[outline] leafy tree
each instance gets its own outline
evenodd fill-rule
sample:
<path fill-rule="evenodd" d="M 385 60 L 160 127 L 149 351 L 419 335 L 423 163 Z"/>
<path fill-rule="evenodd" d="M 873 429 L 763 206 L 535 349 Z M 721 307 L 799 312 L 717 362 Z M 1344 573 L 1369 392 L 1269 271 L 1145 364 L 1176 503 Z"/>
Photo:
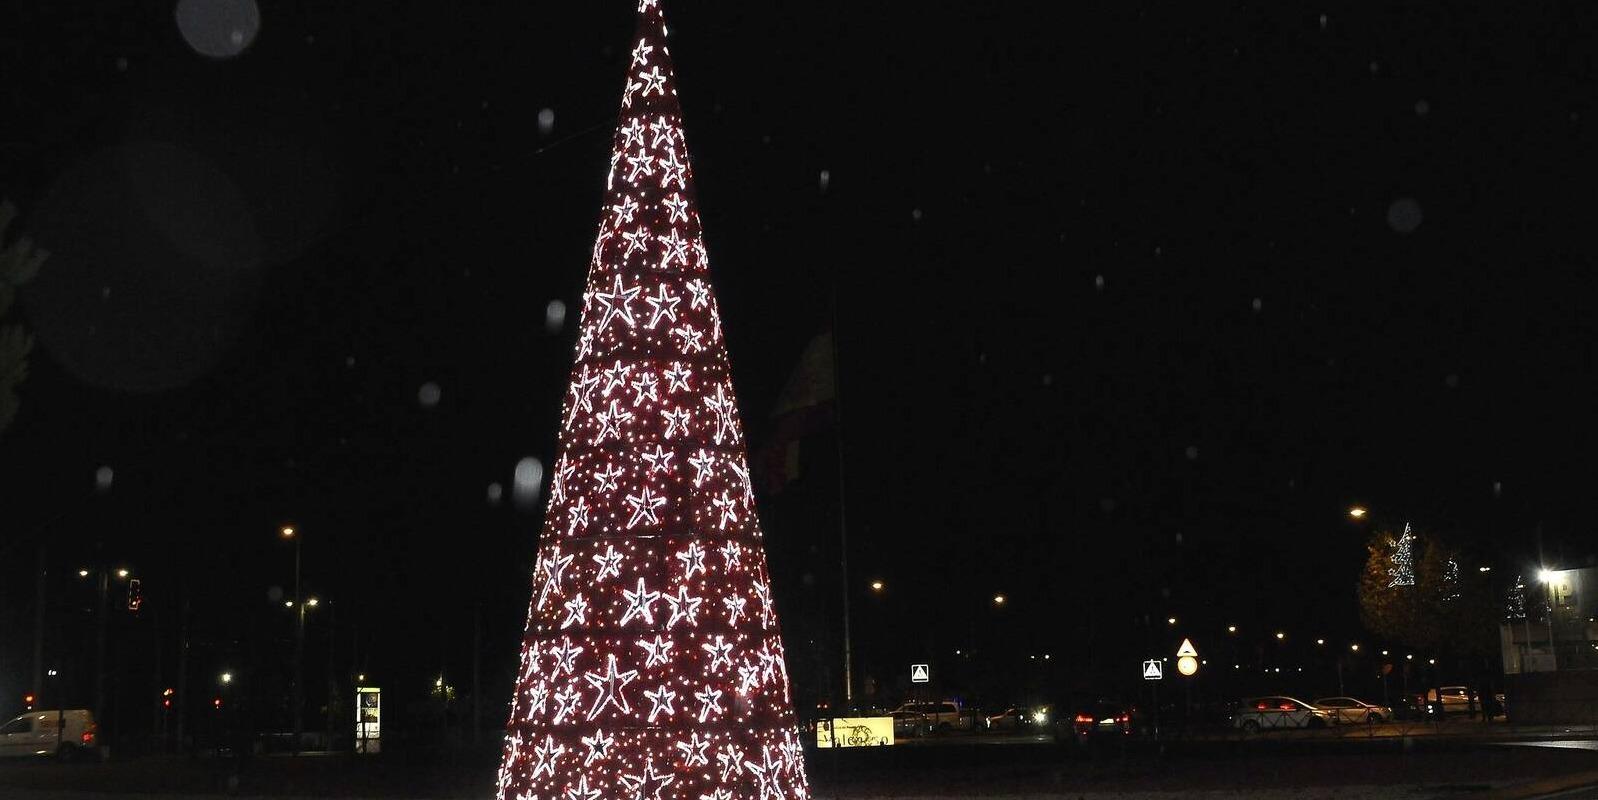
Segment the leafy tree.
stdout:
<path fill-rule="evenodd" d="M 1436 534 L 1417 533 L 1407 524 L 1400 534 L 1378 530 L 1367 544 L 1368 557 L 1358 585 L 1362 621 L 1370 631 L 1388 640 L 1431 652 L 1473 656 L 1490 651 L 1496 640 L 1497 602 L 1481 572 L 1461 573 L 1461 555 Z"/>
<path fill-rule="evenodd" d="M 37 247 L 25 235 L 6 245 L 6 232 L 19 211 L 13 203 L 6 201 L 0 204 L 0 320 L 4 319 L 14 302 L 18 289 L 33 279 L 50 253 Z M 34 341 L 20 323 L 0 324 L 0 433 L 4 432 L 16 415 L 21 401 L 17 390 L 27 377 L 28 357 Z"/>

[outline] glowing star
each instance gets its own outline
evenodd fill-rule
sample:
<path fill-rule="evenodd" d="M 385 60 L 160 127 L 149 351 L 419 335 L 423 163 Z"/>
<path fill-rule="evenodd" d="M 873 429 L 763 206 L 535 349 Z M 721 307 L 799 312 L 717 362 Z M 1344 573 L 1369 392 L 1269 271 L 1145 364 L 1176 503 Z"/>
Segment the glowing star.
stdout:
<path fill-rule="evenodd" d="M 645 295 L 644 299 L 647 304 L 651 306 L 651 318 L 645 326 L 652 331 L 663 317 L 673 323 L 677 321 L 676 307 L 681 300 L 680 296 L 671 295 L 666 285 L 662 283 L 658 287 L 656 296 Z"/>
<path fill-rule="evenodd" d="M 707 251 L 702 239 L 697 239 L 692 246 L 696 256 L 696 263 L 701 270 L 708 270 L 709 264 Z"/>
<path fill-rule="evenodd" d="M 688 741 L 679 741 L 673 744 L 683 755 L 683 766 L 687 767 L 702 766 L 708 764 L 708 758 L 706 754 L 709 744 L 708 740 L 701 739 L 697 731 L 693 731 Z M 700 721 L 704 721 L 702 716 Z"/>
<path fill-rule="evenodd" d="M 741 490 L 742 499 L 745 508 L 753 508 L 753 491 L 748 466 L 740 459 L 730 459 L 729 468 L 733 471 Z"/>
<path fill-rule="evenodd" d="M 667 155 L 659 160 L 659 165 L 661 169 L 660 188 L 669 188 L 674 182 L 678 189 L 685 189 L 685 176 L 687 164 L 677 159 L 675 150 L 668 150 Z"/>
<path fill-rule="evenodd" d="M 623 714 L 631 714 L 631 709 L 622 691 L 626 685 L 636 678 L 638 673 L 635 669 L 624 672 L 617 672 L 617 658 L 615 654 L 609 654 L 607 658 L 607 668 L 605 673 L 589 672 L 584 674 L 584 679 L 591 685 L 598 689 L 599 693 L 586 716 L 586 720 L 593 720 L 606 706 L 613 706 Z"/>
<path fill-rule="evenodd" d="M 650 525 L 658 525 L 657 509 L 665 505 L 666 501 L 664 497 L 654 495 L 650 487 L 645 486 L 638 495 L 629 494 L 625 496 L 626 502 L 633 508 L 633 512 L 627 524 L 628 529 L 635 527 L 641 522 L 646 522 Z"/>
<path fill-rule="evenodd" d="M 662 411 L 661 413 L 666 424 L 666 428 L 663 434 L 663 438 L 673 438 L 680 434 L 686 436 L 690 431 L 690 425 L 691 415 L 686 409 L 677 408 Z"/>
<path fill-rule="evenodd" d="M 727 789 L 718 787 L 709 794 L 701 794 L 698 800 L 734 800 L 733 796 Z"/>
<path fill-rule="evenodd" d="M 660 265 L 660 270 L 668 270 L 674 262 L 686 266 L 687 262 L 688 244 L 686 240 L 677 235 L 677 231 L 673 229 L 665 236 L 659 238 L 662 248 L 662 255 Z M 676 316 L 672 316 L 673 322 Z"/>
<path fill-rule="evenodd" d="M 754 584 L 753 589 L 760 604 L 760 612 L 762 624 L 762 628 L 770 628 L 774 618 L 774 612 L 769 584 L 762 581 Z"/>
<path fill-rule="evenodd" d="M 672 362 L 669 368 L 662 373 L 668 384 L 668 392 L 682 391 L 687 392 L 692 390 L 688 382 L 693 373 L 680 362 Z"/>
<path fill-rule="evenodd" d="M 547 710 L 549 695 L 547 681 L 539 680 L 532 687 L 529 702 L 529 709 L 531 714 L 544 714 Z"/>
<path fill-rule="evenodd" d="M 657 634 L 653 640 L 640 640 L 634 644 L 643 648 L 646 653 L 645 668 L 667 664 L 670 660 L 670 652 L 674 645 L 673 641 L 664 638 Z"/>
<path fill-rule="evenodd" d="M 591 443 L 596 445 L 611 437 L 620 438 L 621 434 L 621 426 L 635 417 L 630 411 L 620 407 L 618 401 L 612 399 L 610 403 L 608 409 L 594 416 L 600 425 L 599 429 Z"/>
<path fill-rule="evenodd" d="M 623 138 L 622 148 L 626 149 L 635 145 L 642 148 L 645 140 L 645 127 L 637 118 L 630 120 L 628 125 L 621 127 L 619 131 Z"/>
<path fill-rule="evenodd" d="M 578 375 L 574 377 L 570 391 L 572 400 L 569 406 L 568 425 L 579 411 L 592 413 L 593 409 L 591 400 L 592 394 L 600 379 L 598 374 L 590 371 L 587 365 L 583 365 Z"/>
<path fill-rule="evenodd" d="M 626 240 L 626 247 L 622 257 L 630 257 L 633 253 L 645 251 L 651 236 L 647 230 L 641 225 L 635 229 L 622 232 L 622 238 Z"/>
<path fill-rule="evenodd" d="M 675 627 L 679 621 L 687 621 L 689 625 L 697 627 L 697 613 L 703 598 L 688 596 L 686 585 L 679 585 L 677 595 L 665 595 L 663 599 L 670 605 L 670 615 L 666 627 L 670 629 Z"/>
<path fill-rule="evenodd" d="M 703 332 L 686 323 L 678 327 L 671 329 L 669 333 L 680 338 L 683 352 L 688 353 L 695 353 L 704 351 Z"/>
<path fill-rule="evenodd" d="M 698 452 L 689 458 L 688 463 L 697 471 L 693 481 L 695 487 L 701 486 L 705 480 L 713 474 L 715 458 L 702 447 Z"/>
<path fill-rule="evenodd" d="M 675 781 L 676 776 L 670 773 L 656 774 L 653 768 L 652 758 L 646 758 L 646 766 L 644 772 L 639 775 L 622 774 L 618 777 L 625 788 L 635 800 L 660 800 L 662 790 Z"/>
<path fill-rule="evenodd" d="M 546 735 L 545 741 L 533 749 L 534 761 L 532 776 L 535 780 L 540 774 L 554 775 L 556 762 L 560 756 L 566 752 L 566 746 L 554 743 L 552 736 Z"/>
<path fill-rule="evenodd" d="M 714 671 L 732 667 L 731 654 L 734 645 L 725 641 L 724 636 L 718 634 L 714 637 L 714 641 L 701 644 L 701 649 L 710 654 L 710 661 L 709 670 Z"/>
<path fill-rule="evenodd" d="M 585 649 L 579 646 L 574 647 L 570 639 L 563 636 L 558 647 L 552 649 L 550 654 L 554 659 L 551 669 L 552 675 L 558 675 L 562 673 L 571 674 L 575 671 L 575 660 Z"/>
<path fill-rule="evenodd" d="M 596 482 L 596 492 L 603 494 L 614 492 L 618 487 L 617 479 L 623 474 L 622 470 L 614 464 L 607 464 L 603 470 L 594 470 L 593 477 Z"/>
<path fill-rule="evenodd" d="M 724 713 L 720 702 L 723 692 L 714 688 L 707 683 L 701 691 L 695 693 L 695 698 L 702 703 L 696 719 L 701 723 L 705 722 L 712 713 L 719 717 Z"/>
<path fill-rule="evenodd" d="M 605 758 L 610 747 L 614 742 L 614 737 L 605 735 L 602 729 L 596 729 L 592 736 L 581 737 L 581 741 L 587 748 L 583 763 L 585 767 L 590 766 L 595 761 Z"/>
<path fill-rule="evenodd" d="M 633 401 L 634 406 L 641 404 L 645 398 L 652 400 L 658 400 L 657 386 L 658 380 L 652 373 L 646 371 L 630 384 L 635 394 Z"/>
<path fill-rule="evenodd" d="M 625 626 L 634 618 L 642 618 L 646 625 L 653 625 L 652 604 L 660 599 L 660 592 L 647 590 L 644 577 L 637 580 L 636 591 L 623 589 L 623 593 L 629 604 L 620 621 L 620 625 Z"/>
<path fill-rule="evenodd" d="M 658 116 L 656 122 L 650 123 L 648 127 L 653 133 L 652 148 L 669 147 L 673 144 L 677 136 L 677 128 L 663 116 Z"/>
<path fill-rule="evenodd" d="M 631 64 L 635 66 L 640 66 L 648 63 L 648 55 L 654 50 L 653 46 L 647 44 L 644 39 L 640 39 L 632 52 Z"/>
<path fill-rule="evenodd" d="M 625 156 L 630 168 L 626 180 L 630 183 L 635 183 L 638 177 L 655 175 L 653 167 L 656 158 L 648 154 L 646 149 L 640 146 L 636 155 Z"/>
<path fill-rule="evenodd" d="M 661 73 L 659 66 L 654 66 L 647 72 L 640 73 L 639 77 L 643 82 L 643 90 L 640 96 L 647 96 L 652 92 L 660 95 L 664 95 L 666 76 Z"/>
<path fill-rule="evenodd" d="M 611 207 L 615 214 L 615 224 L 618 228 L 623 223 L 633 224 L 635 214 L 638 210 L 639 206 L 635 199 L 629 195 L 624 198 L 622 203 L 616 205 Z"/>
<path fill-rule="evenodd" d="M 620 387 L 624 387 L 628 384 L 628 380 L 633 368 L 633 364 L 626 364 L 618 359 L 612 366 L 603 370 L 604 384 L 601 388 L 600 393 L 602 397 L 609 398 L 613 391 Z"/>
<path fill-rule="evenodd" d="M 661 201 L 668 212 L 668 224 L 688 221 L 688 213 L 689 203 L 679 194 L 674 192 Z"/>
<path fill-rule="evenodd" d="M 605 309 L 597 329 L 602 333 L 614 319 L 622 319 L 630 328 L 635 324 L 629 304 L 641 291 L 641 286 L 625 287 L 621 275 L 617 274 L 613 278 L 612 289 L 607 292 L 595 292 L 593 296 Z"/>
<path fill-rule="evenodd" d="M 742 749 L 731 743 L 726 743 L 717 751 L 716 760 L 720 766 L 720 780 L 725 783 L 731 775 L 737 774 L 741 775 L 743 771 L 744 753 Z"/>
<path fill-rule="evenodd" d="M 559 626 L 563 630 L 575 624 L 585 625 L 588 608 L 588 603 L 582 595 L 578 594 L 564 604 L 567 614 Z"/>
<path fill-rule="evenodd" d="M 670 716 L 675 714 L 673 703 L 677 694 L 663 685 L 653 691 L 645 690 L 644 694 L 651 702 L 653 706 L 647 717 L 649 722 L 655 722 L 659 714 L 663 713 Z"/>
<path fill-rule="evenodd" d="M 710 302 L 709 295 L 710 290 L 707 284 L 703 280 L 695 279 L 688 282 L 686 286 L 692 296 L 690 302 L 690 308 L 695 310 L 708 307 Z"/>
<path fill-rule="evenodd" d="M 575 718 L 577 708 L 581 702 L 581 694 L 569 686 L 563 688 L 554 695 L 554 699 L 557 705 L 555 712 L 552 718 L 552 724 L 560 725 L 569 717 Z"/>
<path fill-rule="evenodd" d="M 562 556 L 557 547 L 544 562 L 544 582 L 539 594 L 535 607 L 541 609 L 546 599 L 552 595 L 558 595 L 562 593 L 561 584 L 564 571 L 570 564 L 574 557 L 570 554 Z"/>
<path fill-rule="evenodd" d="M 760 684 L 760 671 L 758 665 L 748 660 L 743 660 L 737 668 L 739 679 L 737 692 L 741 695 L 746 695 Z"/>
<path fill-rule="evenodd" d="M 661 445 L 657 444 L 654 452 L 645 452 L 640 454 L 641 458 L 649 464 L 648 474 L 652 474 L 657 471 L 668 474 L 672 471 L 670 463 L 676 454 L 671 451 L 665 451 Z"/>
<path fill-rule="evenodd" d="M 742 550 L 741 546 L 737 543 L 732 541 L 727 541 L 719 550 L 725 560 L 725 565 L 729 569 L 740 565 L 740 557 Z"/>
<path fill-rule="evenodd" d="M 587 774 L 581 774 L 577 783 L 567 787 L 562 795 L 562 800 L 598 800 L 601 796 L 601 791 L 597 789 L 591 789 L 588 784 L 588 778 Z"/>
<path fill-rule="evenodd" d="M 561 503 L 565 501 L 567 483 L 576 469 L 563 456 L 552 478 L 551 487 L 551 496 L 554 503 Z"/>
<path fill-rule="evenodd" d="M 738 502 L 730 497 L 727 491 L 723 490 L 720 497 L 712 498 L 712 504 L 720 514 L 719 529 L 725 530 L 728 522 L 737 522 L 738 518 L 736 512 Z"/>
<path fill-rule="evenodd" d="M 589 510 L 584 497 L 579 496 L 569 509 L 567 535 L 572 536 L 578 528 L 587 528 Z"/>
<path fill-rule="evenodd" d="M 734 415 L 736 411 L 736 406 L 732 399 L 727 395 L 725 385 L 717 383 L 715 396 L 704 398 L 704 404 L 716 417 L 716 430 L 712 438 L 716 444 L 721 445 L 726 440 L 730 441 L 735 439 L 736 427 L 736 421 Z"/>
<path fill-rule="evenodd" d="M 704 549 L 696 542 L 690 542 L 686 549 L 675 554 L 675 558 L 683 563 L 685 572 L 684 578 L 692 578 L 696 571 L 702 573 L 706 572 L 704 564 Z"/>
<path fill-rule="evenodd" d="M 754 773 L 757 784 L 756 800 L 765 800 L 768 796 L 777 800 L 783 800 L 783 794 L 780 782 L 781 760 L 773 760 L 772 748 L 768 746 L 762 748 L 763 763 L 757 764 L 751 761 L 745 763 L 745 768 Z"/>
<path fill-rule="evenodd" d="M 603 582 L 607 577 L 619 576 L 623 559 L 622 555 L 614 549 L 614 546 L 607 544 L 605 554 L 593 554 L 592 560 L 598 564 L 599 568 L 594 578 L 595 583 Z"/>

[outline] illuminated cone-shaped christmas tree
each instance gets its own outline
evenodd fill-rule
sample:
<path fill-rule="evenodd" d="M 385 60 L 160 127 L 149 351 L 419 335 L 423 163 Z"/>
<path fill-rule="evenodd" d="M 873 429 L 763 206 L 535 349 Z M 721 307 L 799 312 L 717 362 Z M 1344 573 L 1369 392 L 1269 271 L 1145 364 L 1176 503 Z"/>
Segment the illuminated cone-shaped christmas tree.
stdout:
<path fill-rule="evenodd" d="M 680 798 L 684 800 L 807 797 L 807 785 L 717 305 L 713 296 L 662 16 L 656 0 L 643 0 L 610 162 L 603 216 L 588 273 L 578 347 L 561 429 L 499 785 L 500 799 Z"/>

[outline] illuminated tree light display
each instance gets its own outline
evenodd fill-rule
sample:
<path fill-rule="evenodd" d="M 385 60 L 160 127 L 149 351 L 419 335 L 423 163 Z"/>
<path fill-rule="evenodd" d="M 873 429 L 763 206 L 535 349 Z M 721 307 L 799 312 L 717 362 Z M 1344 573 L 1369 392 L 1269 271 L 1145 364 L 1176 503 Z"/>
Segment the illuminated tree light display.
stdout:
<path fill-rule="evenodd" d="M 655 0 L 643 0 L 606 182 L 606 201 L 584 291 L 577 354 L 565 402 L 516 688 L 498 780 L 500 800 L 594 800 L 601 797 L 701 800 L 804 798 L 809 794 L 719 314 L 711 285 L 661 10 Z"/>

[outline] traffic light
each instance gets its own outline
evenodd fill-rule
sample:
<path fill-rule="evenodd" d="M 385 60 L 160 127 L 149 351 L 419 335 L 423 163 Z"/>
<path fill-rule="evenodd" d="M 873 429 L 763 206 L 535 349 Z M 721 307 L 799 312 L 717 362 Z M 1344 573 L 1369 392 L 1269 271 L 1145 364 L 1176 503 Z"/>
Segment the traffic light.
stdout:
<path fill-rule="evenodd" d="M 142 605 L 142 588 L 140 580 L 136 578 L 130 578 L 128 581 L 128 610 L 131 612 L 137 612 Z"/>
<path fill-rule="evenodd" d="M 220 710 L 223 702 L 221 696 L 213 697 L 213 704 L 214 708 Z"/>
<path fill-rule="evenodd" d="M 27 710 L 31 711 L 33 709 L 35 701 L 35 695 L 31 693 L 24 694 L 24 702 Z"/>
<path fill-rule="evenodd" d="M 164 709 L 171 709 L 173 705 L 173 697 L 175 694 L 175 690 L 169 687 L 162 691 L 162 704 Z"/>

